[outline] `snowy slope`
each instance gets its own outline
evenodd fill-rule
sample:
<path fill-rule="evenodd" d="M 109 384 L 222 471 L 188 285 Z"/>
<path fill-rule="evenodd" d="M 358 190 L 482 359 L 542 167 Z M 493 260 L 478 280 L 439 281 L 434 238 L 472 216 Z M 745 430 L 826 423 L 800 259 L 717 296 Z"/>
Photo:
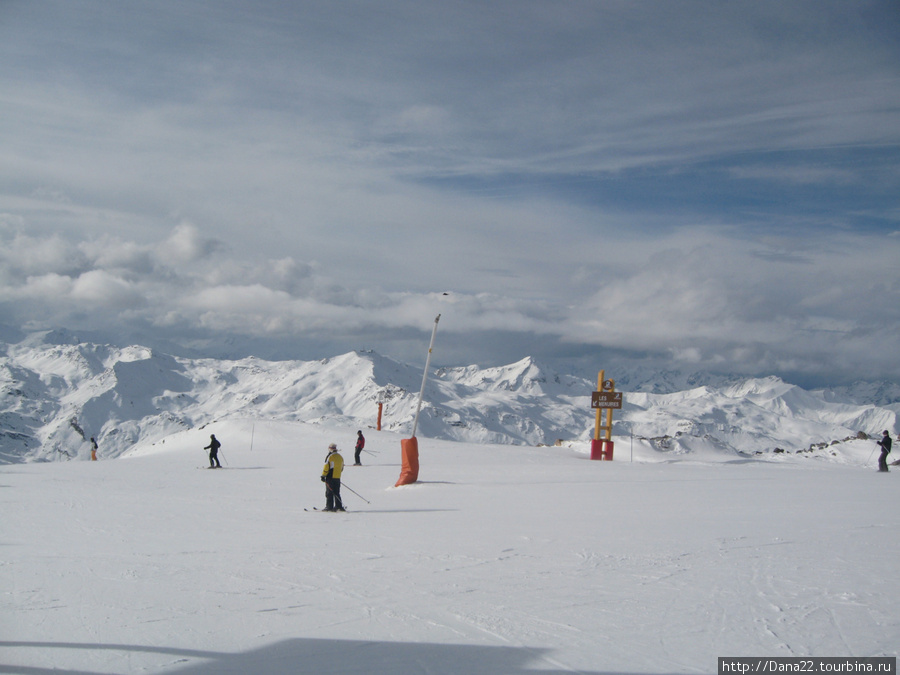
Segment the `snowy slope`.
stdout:
<path fill-rule="evenodd" d="M 538 673 L 715 673 L 719 656 L 898 656 L 900 589 L 894 582 L 900 551 L 900 471 L 878 475 L 866 461 L 872 441 L 845 444 L 845 464 L 811 461 L 798 455 L 741 459 L 721 452 L 663 456 L 646 441 L 635 440 L 634 463 L 622 451 L 613 462 L 589 461 L 584 441 L 567 447 L 515 447 L 420 439 L 421 482 L 398 489 L 400 433 L 370 431 L 363 467 L 349 467 L 344 476 L 345 515 L 304 511 L 325 502 L 319 475 L 328 442 L 352 449 L 355 426 L 232 418 L 137 445 L 116 461 L 39 463 L 0 466 L 3 556 L 0 673 L 163 673 L 187 675 L 330 673 L 512 675 Z M 208 433 L 222 438 L 226 470 L 203 470 Z"/>
<path fill-rule="evenodd" d="M 661 450 L 674 439 L 708 439 L 733 452 L 748 453 L 768 453 L 777 449 L 795 452 L 820 450 L 836 441 L 845 442 L 858 436 L 859 432 L 880 437 L 878 430 L 888 429 L 895 433 L 897 426 L 897 414 L 889 409 L 830 402 L 774 377 L 750 380 L 720 389 L 705 387 L 664 395 L 634 393 L 627 396 L 625 420 L 642 436 L 654 438 Z"/>
<path fill-rule="evenodd" d="M 289 361 L 189 359 L 162 354 L 140 346 L 118 347 L 73 342 L 65 336 L 33 335 L 7 347 L 0 361 L 0 462 L 63 460 L 88 457 L 90 436 L 98 438 L 101 458 L 117 457 L 138 443 L 157 442 L 172 434 L 229 418 L 335 423 L 367 429 L 375 426 L 378 401 L 384 402 L 382 429 L 410 434 L 423 370 L 370 352 L 350 353 L 317 361 Z M 728 455 L 811 451 L 825 459 L 836 455 L 821 451 L 832 443 L 887 429 L 898 431 L 896 410 L 841 402 L 833 392 L 808 392 L 775 378 L 725 381 L 667 394 L 626 392 L 624 409 L 615 415 L 614 436 L 652 440 L 660 453 L 716 449 Z M 430 374 L 418 428 L 418 436 L 470 442 L 532 445 L 589 440 L 594 432 L 594 415 L 589 406 L 593 379 L 558 374 L 528 357 L 514 364 L 496 368 L 441 368 Z"/>

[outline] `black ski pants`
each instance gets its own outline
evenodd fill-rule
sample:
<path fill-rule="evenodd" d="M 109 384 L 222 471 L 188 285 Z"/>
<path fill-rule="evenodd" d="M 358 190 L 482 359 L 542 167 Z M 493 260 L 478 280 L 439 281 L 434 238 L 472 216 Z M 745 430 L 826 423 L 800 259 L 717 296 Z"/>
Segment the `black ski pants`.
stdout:
<path fill-rule="evenodd" d="M 334 478 L 327 478 L 325 482 L 326 486 L 326 509 L 331 510 L 343 508 L 340 492 L 341 480 Z"/>

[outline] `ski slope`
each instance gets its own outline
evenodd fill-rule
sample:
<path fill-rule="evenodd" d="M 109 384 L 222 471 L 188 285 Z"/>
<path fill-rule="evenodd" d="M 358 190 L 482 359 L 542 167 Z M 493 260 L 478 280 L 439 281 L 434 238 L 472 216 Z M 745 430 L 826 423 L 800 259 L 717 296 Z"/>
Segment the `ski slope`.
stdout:
<path fill-rule="evenodd" d="M 368 430 L 364 466 L 345 469 L 343 495 L 349 513 L 335 514 L 305 511 L 325 503 L 319 476 L 328 442 L 336 442 L 351 462 L 356 427 L 231 418 L 136 447 L 118 460 L 0 465 L 2 572 L 0 576 L 0 672 L 236 674 L 315 673 L 526 674 L 539 673 L 714 673 L 718 656 L 897 656 L 900 651 L 900 590 L 895 582 L 900 558 L 900 471 L 876 474 L 871 441 L 845 447 L 841 463 L 795 456 L 747 458 L 716 452 L 662 453 L 643 443 L 618 438 L 615 462 L 590 461 L 585 442 L 558 447 L 497 446 L 420 438 L 421 481 L 398 489 L 400 434 Z M 224 470 L 207 470 L 204 450 L 211 432 L 223 442 Z"/>

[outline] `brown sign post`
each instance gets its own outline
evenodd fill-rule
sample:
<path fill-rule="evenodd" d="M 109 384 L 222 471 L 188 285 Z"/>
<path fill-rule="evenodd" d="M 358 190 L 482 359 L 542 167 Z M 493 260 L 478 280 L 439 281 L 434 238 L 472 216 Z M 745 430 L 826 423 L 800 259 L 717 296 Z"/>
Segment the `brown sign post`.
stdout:
<path fill-rule="evenodd" d="M 599 408 L 618 409 L 622 409 L 622 392 L 608 392 L 603 391 L 599 392 L 592 392 L 592 396 L 591 407 L 595 409 Z"/>
<path fill-rule="evenodd" d="M 601 370 L 598 375 L 598 391 L 592 392 L 591 408 L 596 410 L 596 422 L 594 439 L 591 445 L 591 459 L 606 460 L 612 460 L 614 445 L 611 439 L 613 410 L 622 408 L 623 399 L 622 392 L 615 392 L 615 384 L 613 380 L 604 378 L 605 372 Z M 603 430 L 605 438 L 600 437 Z"/>

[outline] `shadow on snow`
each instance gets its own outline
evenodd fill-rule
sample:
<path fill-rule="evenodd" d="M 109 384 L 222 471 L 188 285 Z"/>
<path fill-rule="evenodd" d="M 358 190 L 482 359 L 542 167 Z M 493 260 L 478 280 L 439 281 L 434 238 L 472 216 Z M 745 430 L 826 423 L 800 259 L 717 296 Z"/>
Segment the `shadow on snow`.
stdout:
<path fill-rule="evenodd" d="M 11 667 L 0 664 L 0 673 L 18 673 L 22 675 L 101 675 L 97 672 L 54 666 L 53 650 L 105 650 L 165 654 L 177 659 L 161 667 L 167 672 L 182 675 L 265 675 L 307 673 L 351 674 L 374 673 L 465 673 L 475 675 L 556 675 L 573 672 L 569 668 L 553 663 L 550 648 L 487 646 L 294 638 L 244 652 L 235 653 L 124 644 L 109 644 L 34 642 L 0 642 L 0 648 L 32 648 L 41 650 L 49 667 Z M 586 675 L 628 675 L 607 671 L 578 671 Z"/>

